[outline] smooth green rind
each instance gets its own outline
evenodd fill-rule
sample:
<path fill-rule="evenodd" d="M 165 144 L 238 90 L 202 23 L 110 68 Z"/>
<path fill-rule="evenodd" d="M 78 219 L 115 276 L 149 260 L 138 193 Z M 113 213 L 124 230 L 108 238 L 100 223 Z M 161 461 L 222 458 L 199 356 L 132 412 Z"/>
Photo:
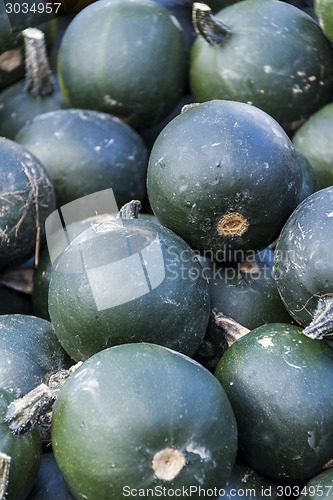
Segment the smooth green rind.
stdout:
<path fill-rule="evenodd" d="M 34 269 L 33 280 L 33 290 L 31 299 L 32 307 L 34 315 L 49 321 L 50 320 L 48 310 L 48 293 L 49 285 L 53 270 L 53 267 L 50 258 L 47 246 L 44 246 L 41 251 L 39 260 L 38 267 Z"/>
<path fill-rule="evenodd" d="M 296 7 L 277 0 L 247 0 L 243 2 L 238 2 L 223 9 L 215 17 L 231 28 L 231 34 L 220 47 L 212 47 L 199 35 L 192 48 L 190 70 L 190 84 L 193 95 L 197 101 L 207 101 L 213 99 L 226 99 L 251 103 L 265 111 L 278 121 L 290 135 L 312 114 L 330 101 L 333 89 L 333 60 L 331 47 L 317 23 L 308 15 Z"/>
<path fill-rule="evenodd" d="M 31 489 L 37 476 L 41 454 L 41 442 L 37 427 L 25 434 L 19 435 L 13 435 L 4 421 L 4 415 L 9 404 L 14 400 L 14 396 L 3 389 L 0 389 L 0 446 L 1 452 L 6 454 L 11 457 L 9 472 L 9 480 L 5 496 L 6 500 L 25 500 Z"/>
<path fill-rule="evenodd" d="M 96 225 L 85 231 L 74 240 L 62 254 L 52 275 L 49 290 L 49 314 L 57 335 L 64 348 L 76 361 L 84 360 L 104 348 L 123 343 L 146 341 L 166 346 L 189 355 L 193 355 L 204 335 L 208 323 L 209 309 L 208 283 L 203 275 L 202 269 L 193 251 L 183 240 L 161 225 L 140 218 L 133 220 L 125 220 Z M 79 253 L 85 263 L 82 268 Z"/>
<path fill-rule="evenodd" d="M 299 204 L 306 198 L 320 189 L 319 182 L 315 172 L 310 163 L 308 159 L 299 151 L 298 152 L 301 161 L 302 179 L 302 183 L 301 190 L 299 194 Z"/>
<path fill-rule="evenodd" d="M 333 187 L 328 187 L 313 194 L 304 200 L 295 210 L 285 225 L 280 235 L 276 246 L 274 268 L 277 287 L 284 303 L 291 316 L 303 326 L 307 326 L 312 320 L 320 297 L 330 297 L 333 293 L 333 272 L 332 249 L 333 221 Z"/>
<path fill-rule="evenodd" d="M 253 330 L 231 346 L 222 357 L 216 369 L 216 376 L 226 391 L 236 416 L 239 432 L 239 455 L 258 472 L 273 478 L 295 480 L 307 480 L 317 474 L 332 457 L 333 439 L 332 421 L 333 413 L 332 385 L 333 381 L 333 351 L 326 343 L 310 339 L 304 336 L 300 328 L 284 324 L 270 324 Z"/>
<path fill-rule="evenodd" d="M 333 154 L 331 145 L 333 140 L 333 103 L 326 105 L 310 117 L 300 128 L 293 137 L 292 140 L 296 148 L 307 158 L 315 172 L 319 182 L 320 188 L 330 187 L 333 183 Z"/>
<path fill-rule="evenodd" d="M 149 159 L 147 185 L 150 204 L 160 222 L 181 236 L 192 248 L 213 253 L 219 261 L 242 260 L 247 251 L 263 250 L 278 237 L 284 223 L 298 203 L 298 197 L 301 187 L 301 170 L 299 157 L 290 140 L 278 123 L 263 111 L 245 103 L 215 100 L 193 106 L 172 120 L 162 131 L 155 142 Z M 240 235 L 225 236 L 218 233 L 218 224 L 228 213 L 237 213 L 247 220 L 248 229 Z"/>
<path fill-rule="evenodd" d="M 89 110 L 68 109 L 46 113 L 36 117 L 19 132 L 16 141 L 27 149 L 43 163 L 54 184 L 57 205 L 61 206 L 80 197 L 108 188 L 112 188 L 119 208 L 132 199 L 143 200 L 146 191 L 145 184 L 148 155 L 145 144 L 137 132 L 117 118 L 108 114 Z"/>
<path fill-rule="evenodd" d="M 68 367 L 70 361 L 67 355 L 59 343 L 51 323 L 43 319 L 32 316 L 18 315 L 2 315 L 0 318 L 0 327 L 2 335 L 0 337 L 0 387 L 14 394 L 15 397 L 20 397 L 36 387 L 38 385 L 46 382 L 51 374 Z"/>
<path fill-rule="evenodd" d="M 59 83 L 66 98 L 72 107 L 103 111 L 119 116 L 135 127 L 146 127 L 157 123 L 170 113 L 183 92 L 186 83 L 187 55 L 184 36 L 179 24 L 165 8 L 149 0 L 102 0 L 87 7 L 76 16 L 67 29 L 61 44 L 58 59 L 58 69 Z"/>
<path fill-rule="evenodd" d="M 318 500 L 321 498 L 326 498 L 327 500 L 331 500 L 333 497 L 333 468 L 329 468 L 312 478 L 304 487 L 301 491 L 301 495 L 299 496 L 299 500 L 311 499 L 312 500 Z"/>
<path fill-rule="evenodd" d="M 333 3 L 329 0 L 314 0 L 314 9 L 320 25 L 323 31 L 329 40 L 333 43 Z"/>
<path fill-rule="evenodd" d="M 158 490 L 152 488 L 178 489 L 184 487 L 223 487 L 229 478 L 236 454 L 237 434 L 234 417 L 229 401 L 214 377 L 201 366 L 188 358 L 160 346 L 140 343 L 123 345 L 104 350 L 87 360 L 66 382 L 60 392 L 54 407 L 52 426 L 52 439 L 55 458 L 72 494 L 78 499 L 119 500 L 128 489 L 151 489 L 148 496 L 153 499 L 158 498 Z M 186 463 L 175 478 L 168 480 L 158 479 L 153 470 L 153 456 L 164 448 L 175 448 L 185 456 Z M 191 498 L 198 500 L 199 494 L 193 491 Z"/>

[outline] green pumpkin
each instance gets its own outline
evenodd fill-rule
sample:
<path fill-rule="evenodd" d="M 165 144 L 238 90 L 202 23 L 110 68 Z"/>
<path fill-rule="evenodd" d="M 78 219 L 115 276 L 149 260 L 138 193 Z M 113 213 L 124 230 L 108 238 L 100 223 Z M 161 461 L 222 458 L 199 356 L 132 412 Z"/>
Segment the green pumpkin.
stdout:
<path fill-rule="evenodd" d="M 119 116 L 135 127 L 145 127 L 157 123 L 170 113 L 185 89 L 187 65 L 187 54 L 184 36 L 179 24 L 165 8 L 150 0 L 103 0 L 91 4 L 76 15 L 68 27 L 62 40 L 58 60 L 58 74 L 61 88 L 67 100 L 72 107 L 102 111 Z"/>
<path fill-rule="evenodd" d="M 238 453 L 248 465 L 267 477 L 292 481 L 309 479 L 319 472 L 332 457 L 333 443 L 333 430 L 332 426 L 333 412 L 332 386 L 333 382 L 333 350 L 324 342 L 303 336 L 301 328 L 280 323 L 262 326 L 250 332 L 236 342 L 225 352 L 217 366 L 215 374 L 225 390 L 234 410 L 239 432 Z"/>
<path fill-rule="evenodd" d="M 200 500 L 199 487 L 222 489 L 229 478 L 235 459 L 237 444 L 237 432 L 233 412 L 224 391 L 213 375 L 191 359 L 158 345 L 141 343 L 116 346 L 99 352 L 86 361 L 70 376 L 61 389 L 54 406 L 52 420 L 52 440 L 55 457 L 61 472 L 71 492 L 75 497 L 90 500 L 118 500 L 124 496 L 138 495 L 148 498 L 157 499 L 164 489 L 180 492 L 192 490 L 191 499 Z"/>
<path fill-rule="evenodd" d="M 0 315 L 0 327 L 3 334 L 0 338 L 0 387 L 11 393 L 16 397 L 22 396 L 33 389 L 39 384 L 47 382 L 50 375 L 68 366 L 71 361 L 59 343 L 51 323 L 41 318 L 19 314 Z"/>
<path fill-rule="evenodd" d="M 318 500 L 321 498 L 325 498 L 330 500 L 332 498 L 333 480 L 333 468 L 329 468 L 323 471 L 314 477 L 302 488 L 300 492 L 299 500 L 304 500 L 309 499 L 314 500 Z"/>
<path fill-rule="evenodd" d="M 41 461 L 37 477 L 32 490 L 26 500 L 74 500 L 74 497 L 70 493 L 63 479 L 52 452 L 42 454 Z"/>
<path fill-rule="evenodd" d="M 292 134 L 312 114 L 330 101 L 333 90 L 333 60 L 331 47 L 316 21 L 301 10 L 287 3 L 276 0 L 246 0 L 229 6 L 221 10 L 217 15 L 212 17 L 208 9 L 198 6 L 197 18 L 198 29 L 204 36 L 198 36 L 192 48 L 190 71 L 190 85 L 195 99 L 200 102 L 215 99 L 226 99 L 247 102 L 262 109 L 275 118 L 288 133 Z"/>
<path fill-rule="evenodd" d="M 298 203 L 302 180 L 300 160 L 290 140 L 278 123 L 260 109 L 241 102 L 216 100 L 192 106 L 172 120 L 162 131 L 155 142 L 149 159 L 147 185 L 150 205 L 160 222 L 182 237 L 194 249 L 210 256 L 214 255 L 221 262 L 244 259 L 247 252 L 259 251 L 265 248 L 277 238 L 285 222 Z"/>
<path fill-rule="evenodd" d="M 55 208 L 55 197 L 52 183 L 40 161 L 25 148 L 11 140 L 4 138 L 0 138 L 0 208 L 0 269 L 2 270 L 22 264 L 34 255 L 35 250 L 43 243 L 45 236 L 44 223 L 47 217 Z"/>
<path fill-rule="evenodd" d="M 189 355 L 193 355 L 202 339 L 208 323 L 209 309 L 208 285 L 195 254 L 183 240 L 166 228 L 149 220 L 139 218 L 132 220 L 119 220 L 94 224 L 83 232 L 64 250 L 55 266 L 49 286 L 49 314 L 57 335 L 65 350 L 77 361 L 86 359 L 95 353 L 107 347 L 124 343 L 146 341 L 166 346 Z"/>
<path fill-rule="evenodd" d="M 41 454 L 41 442 L 37 427 L 23 434 L 14 435 L 9 428 L 5 420 L 5 414 L 10 403 L 14 400 L 14 396 L 3 389 L 0 389 L 0 447 L 1 453 L 6 455 L 10 458 L 8 482 L 6 487 L 3 481 L 5 477 L 5 470 L 6 466 L 1 455 L 0 459 L 1 491 L 6 494 L 2 497 L 8 500 L 25 500 L 31 489 L 37 476 Z"/>
<path fill-rule="evenodd" d="M 326 302 L 328 307 L 332 300 L 333 288 L 332 240 L 333 232 L 333 187 L 328 187 L 313 194 L 304 200 L 291 215 L 280 234 L 276 247 L 275 254 L 274 270 L 277 286 L 283 301 L 291 316 L 304 326 L 308 326 L 315 316 L 318 305 L 321 301 Z M 324 322 L 321 326 L 326 326 L 331 330 L 332 312 L 328 309 L 325 314 Z"/>
<path fill-rule="evenodd" d="M 143 200 L 146 190 L 145 186 L 148 157 L 146 146 L 137 132 L 117 118 L 108 114 L 90 110 L 68 109 L 53 111 L 37 116 L 21 130 L 16 138 L 17 142 L 26 148 L 42 162 L 53 181 L 57 203 L 59 207 L 76 199 L 112 187 L 119 208 L 134 198 Z"/>
<path fill-rule="evenodd" d="M 331 146 L 333 139 L 332 125 L 333 123 L 333 102 L 325 106 L 315 113 L 301 126 L 292 139 L 294 145 L 307 159 L 315 172 L 321 189 L 333 185 L 333 155 Z"/>
<path fill-rule="evenodd" d="M 228 499 L 241 500 L 245 498 L 249 500 L 277 500 L 278 496 L 278 492 L 275 483 L 262 476 L 238 459 L 236 462 L 232 471 L 231 476 L 223 492 L 223 494 L 218 497 L 218 500 L 224 500 Z"/>

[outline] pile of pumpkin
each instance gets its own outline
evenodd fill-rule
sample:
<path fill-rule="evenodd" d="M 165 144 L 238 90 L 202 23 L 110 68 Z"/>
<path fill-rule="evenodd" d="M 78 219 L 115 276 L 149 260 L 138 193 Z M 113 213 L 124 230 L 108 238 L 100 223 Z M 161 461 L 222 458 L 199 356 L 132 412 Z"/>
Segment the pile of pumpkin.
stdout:
<path fill-rule="evenodd" d="M 287 2 L 280 0 L 211 0 L 206 4 L 183 0 L 98 0 L 40 26 L 13 31 L 2 0 L 0 4 L 0 474 L 0 500 L 160 498 L 333 498 L 333 352 L 330 337 L 333 333 L 333 3 L 329 0 Z M 28 18 L 32 27 L 39 24 L 38 14 Z"/>

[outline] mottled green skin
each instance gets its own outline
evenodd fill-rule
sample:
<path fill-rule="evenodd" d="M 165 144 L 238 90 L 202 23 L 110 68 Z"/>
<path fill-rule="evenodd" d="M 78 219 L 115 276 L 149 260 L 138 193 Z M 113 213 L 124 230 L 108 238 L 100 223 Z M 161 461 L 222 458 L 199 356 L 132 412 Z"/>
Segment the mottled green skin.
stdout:
<path fill-rule="evenodd" d="M 13 435 L 4 421 L 4 416 L 8 406 L 14 399 L 14 396 L 3 389 L 0 389 L 0 450 L 11 457 L 10 468 L 8 485 L 6 491 L 6 500 L 24 500 L 27 496 L 31 489 L 37 476 L 41 455 L 41 442 L 37 426 L 27 433 L 20 435 Z"/>
<path fill-rule="evenodd" d="M 74 497 L 70 493 L 63 479 L 54 457 L 53 453 L 44 453 L 41 458 L 41 461 L 37 477 L 32 490 L 26 500 L 74 500 Z"/>
<path fill-rule="evenodd" d="M 278 499 L 276 486 L 273 482 L 262 476 L 239 460 L 237 460 L 232 471 L 231 476 L 224 490 L 224 494 L 219 496 L 218 500 L 228 499 L 241 500 L 245 498 L 249 500 L 274 500 Z"/>
<path fill-rule="evenodd" d="M 318 191 L 307 198 L 301 203 L 289 218 L 280 235 L 276 246 L 274 268 L 277 286 L 283 301 L 291 316 L 304 326 L 308 325 L 312 319 L 318 303 L 318 299 L 322 296 L 332 296 L 333 288 L 332 236 L 333 232 L 333 186 Z"/>
<path fill-rule="evenodd" d="M 330 187 L 333 183 L 333 154 L 331 145 L 333 140 L 333 102 L 325 106 L 311 116 L 300 128 L 292 138 L 293 143 L 298 150 L 307 158 L 315 172 L 319 182 L 320 188 Z"/>
<path fill-rule="evenodd" d="M 235 459 L 237 444 L 237 432 L 234 416 L 225 392 L 209 372 L 189 358 L 156 345 L 140 343 L 117 346 L 98 353 L 85 362 L 66 382 L 60 392 L 54 407 L 52 423 L 52 440 L 55 457 L 65 480 L 76 499 L 119 500 L 123 495 L 123 487 L 127 485 L 136 489 L 160 486 L 173 489 L 199 485 L 206 488 L 223 487 L 229 478 Z M 152 467 L 153 456 L 159 451 L 169 447 L 177 449 L 185 455 L 186 464 L 173 480 L 165 481 L 157 478 Z M 193 494 L 191 498 L 198 500 L 200 495 Z M 158 494 L 150 497 L 156 499 Z"/>
<path fill-rule="evenodd" d="M 302 329 L 285 324 L 270 324 L 253 330 L 231 346 L 222 357 L 216 369 L 216 376 L 226 391 L 236 416 L 239 433 L 239 455 L 258 472 L 273 478 L 295 480 L 304 480 L 309 479 L 319 472 L 332 457 L 333 441 L 333 430 L 332 426 L 333 412 L 332 386 L 333 382 L 333 350 L 324 342 L 310 339 L 302 334 Z"/>
<path fill-rule="evenodd" d="M 211 262 L 206 266 L 206 275 L 209 280 L 209 288 L 211 309 L 233 319 L 245 327 L 251 330 L 264 324 L 276 322 L 291 322 L 292 318 L 288 313 L 281 299 L 277 289 L 273 271 L 274 251 L 267 249 L 251 257 L 247 266 L 241 263 L 235 264 L 224 264 Z M 211 313 L 205 336 L 195 356 L 198 361 L 210 370 L 215 370 L 216 366 L 227 346 L 223 331 L 215 325 L 214 314 Z"/>
<path fill-rule="evenodd" d="M 24 146 L 42 162 L 53 181 L 56 196 L 57 206 L 61 206 L 80 197 L 112 187 L 119 208 L 133 199 L 143 200 L 146 192 L 146 172 L 148 160 L 148 155 L 146 147 L 139 134 L 128 125 L 111 115 L 89 110 L 68 109 L 48 112 L 36 117 L 21 130 L 16 138 L 16 142 Z"/>
<path fill-rule="evenodd" d="M 24 90 L 25 85 L 25 81 L 20 81 L 3 90 L 0 95 L 0 135 L 8 138 L 14 140 L 17 134 L 24 125 L 33 118 L 38 115 L 44 113 L 67 107 L 66 103 L 58 85 L 55 82 L 55 90 L 50 96 L 40 97 L 33 96 Z"/>
<path fill-rule="evenodd" d="M 47 217 L 55 208 L 55 198 L 53 186 L 42 163 L 25 148 L 11 140 L 4 138 L 0 138 L 0 270 L 22 264 L 34 255 L 36 245 L 37 229 L 37 221 L 40 227 L 40 243 L 43 243 L 45 236 L 44 222 Z"/>
<path fill-rule="evenodd" d="M 314 9 L 320 25 L 328 39 L 333 43 L 333 3 L 329 0 L 314 0 Z"/>
<path fill-rule="evenodd" d="M 102 0 L 88 6 L 76 16 L 67 29 L 60 47 L 58 62 L 58 73 L 60 85 L 66 98 L 72 107 L 91 109 L 107 112 L 123 118 L 135 127 L 145 127 L 157 123 L 171 112 L 184 90 L 187 76 L 187 50 L 182 30 L 165 8 L 149 0 Z"/>
<path fill-rule="evenodd" d="M 287 3 L 276 0 L 248 0 L 228 6 L 215 16 L 231 29 L 231 33 L 220 46 L 211 46 L 199 35 L 192 48 L 190 74 L 190 85 L 195 99 L 200 102 L 215 99 L 227 99 L 251 103 L 265 111 L 278 121 L 290 135 L 312 114 L 330 101 L 333 88 L 333 59 L 330 44 L 313 18 L 301 10 Z"/>
<path fill-rule="evenodd" d="M 299 496 L 299 500 L 311 499 L 312 500 L 318 500 L 324 498 L 327 500 L 331 500 L 333 497 L 333 468 L 331 467 L 312 478 L 305 486 L 301 492 L 302 494 Z"/>
<path fill-rule="evenodd" d="M 218 260 L 235 260 L 235 250 L 241 250 L 236 259 L 244 258 L 245 251 L 264 249 L 276 239 L 284 223 L 298 203 L 298 196 L 301 186 L 301 170 L 299 158 L 290 140 L 278 123 L 261 110 L 245 103 L 215 100 L 193 106 L 172 120 L 162 131 L 155 142 L 149 159 L 147 183 L 148 194 L 151 207 L 161 223 L 180 235 L 194 249 L 212 251 Z M 226 215 L 235 212 L 240 214 L 248 221 L 249 227 L 241 236 L 224 236 L 219 234 L 217 229 L 219 221 Z"/>
<path fill-rule="evenodd" d="M 167 346 L 188 355 L 193 355 L 202 339 L 207 326 L 210 308 L 209 301 L 208 284 L 202 273 L 202 269 L 193 251 L 184 241 L 169 230 L 153 222 L 140 218 L 135 220 L 122 220 L 123 226 L 118 222 L 93 227 L 80 234 L 62 254 L 52 275 L 49 290 L 49 314 L 58 337 L 65 350 L 77 361 L 85 359 L 104 348 L 123 343 L 145 341 Z M 152 285 L 147 292 L 134 298 L 132 294 L 124 291 L 127 286 L 135 293 L 147 280 L 142 274 L 141 264 L 133 271 L 125 271 L 121 261 L 129 258 L 125 245 L 131 245 L 129 254 L 137 258 L 143 247 L 148 246 L 158 236 L 161 258 L 150 268 L 151 257 L 145 258 L 150 280 L 159 286 Z M 107 266 L 113 262 L 114 274 L 111 278 L 102 274 L 98 280 L 98 297 L 107 300 L 107 307 L 101 309 L 97 303 L 86 270 L 97 269 L 102 266 Z M 85 268 L 78 267 L 77 248 L 84 257 Z M 122 303 L 118 303 L 118 297 L 126 297 Z"/>
<path fill-rule="evenodd" d="M 15 314 L 0 316 L 0 387 L 12 393 L 17 397 L 24 395 L 41 383 L 46 383 L 50 375 L 63 368 L 67 368 L 71 364 L 69 358 L 62 348 L 55 334 L 51 323 L 43 319 L 32 316 Z"/>

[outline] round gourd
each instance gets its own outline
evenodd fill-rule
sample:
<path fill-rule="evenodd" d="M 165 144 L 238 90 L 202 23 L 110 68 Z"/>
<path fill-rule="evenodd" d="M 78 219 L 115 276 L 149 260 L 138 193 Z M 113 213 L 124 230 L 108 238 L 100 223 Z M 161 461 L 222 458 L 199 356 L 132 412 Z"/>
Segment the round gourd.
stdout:
<path fill-rule="evenodd" d="M 333 183 L 333 155 L 331 146 L 333 139 L 333 103 L 325 106 L 315 113 L 301 126 L 292 139 L 293 143 L 298 150 L 307 158 L 314 170 L 318 179 L 321 188 L 330 187 Z"/>
<path fill-rule="evenodd" d="M 64 348 L 76 361 L 83 360 L 106 347 L 124 343 L 144 341 L 163 345 L 189 355 L 193 355 L 204 335 L 208 323 L 209 309 L 208 285 L 194 253 L 184 241 L 169 230 L 153 222 L 140 218 L 133 220 L 120 220 L 94 224 L 78 236 L 65 250 L 60 257 L 52 275 L 49 290 L 49 314 L 57 335 Z"/>
<path fill-rule="evenodd" d="M 25 81 L 21 81 L 12 85 L 0 93 L 0 135 L 14 140 L 16 135 L 23 126 L 36 115 L 61 108 L 66 107 L 66 103 L 60 89 L 57 81 L 50 72 L 44 38 L 44 34 L 40 29 L 25 29 L 23 35 L 25 43 L 26 76 Z"/>
<path fill-rule="evenodd" d="M 333 3 L 329 0 L 314 0 L 314 9 L 320 25 L 323 31 L 329 40 L 333 43 Z"/>
<path fill-rule="evenodd" d="M 242 2 L 238 2 L 223 9 L 215 16 L 211 16 L 210 10 L 198 3 L 198 10 L 196 14 L 198 29 L 203 36 L 198 36 L 193 46 L 191 55 L 190 84 L 195 99 L 200 102 L 215 99 L 227 99 L 251 103 L 265 111 L 278 121 L 289 134 L 293 133 L 308 117 L 331 100 L 333 88 L 333 60 L 331 47 L 318 24 L 313 18 L 301 10 L 287 3 L 276 0 L 247 0 Z"/>
<path fill-rule="evenodd" d="M 108 114 L 89 110 L 68 109 L 54 111 L 37 116 L 21 130 L 16 138 L 16 142 L 24 146 L 42 162 L 53 181 L 56 197 L 57 205 L 61 206 L 80 197 L 108 188 L 112 188 L 119 207 L 135 198 L 143 200 L 145 193 L 146 172 L 148 159 L 147 149 L 139 134 L 128 125 L 122 122 L 117 118 Z"/>
<path fill-rule="evenodd" d="M 321 498 L 326 498 L 329 500 L 332 498 L 333 482 L 333 468 L 331 467 L 315 476 L 301 489 L 301 493 L 299 497 L 298 496 L 299 500 L 311 499 L 312 500 L 318 500 Z"/>
<path fill-rule="evenodd" d="M 275 500 L 278 498 L 276 486 L 273 482 L 262 476 L 239 460 L 237 460 L 232 471 L 231 476 L 224 490 L 223 494 L 218 497 L 218 500 L 224 500 L 228 499 L 241 500 L 245 498 L 249 500 Z"/>
<path fill-rule="evenodd" d="M 43 454 L 41 457 L 41 461 L 37 477 L 32 490 L 26 500 L 74 500 L 74 497 L 70 493 L 63 479 L 54 457 L 53 453 L 49 452 Z"/>
<path fill-rule="evenodd" d="M 50 375 L 68 366 L 71 361 L 61 346 L 55 334 L 52 324 L 48 321 L 33 316 L 19 315 L 0 315 L 0 326 L 2 334 L 0 337 L 0 387 L 14 394 L 15 397 L 22 396 L 42 383 L 46 383 Z"/>
<path fill-rule="evenodd" d="M 186 43 L 188 49 L 190 50 L 195 38 L 195 34 L 193 25 L 192 20 L 192 0 L 153 0 L 161 5 L 171 12 L 171 14 L 175 16 L 181 26 L 183 30 Z"/>
<path fill-rule="evenodd" d="M 333 377 L 333 350 L 324 342 L 307 338 L 298 327 L 280 323 L 262 326 L 250 332 L 232 345 L 221 358 L 216 370 L 216 376 L 226 391 L 234 411 L 239 431 L 238 452 L 245 462 L 258 472 L 272 478 L 287 480 L 308 480 L 320 471 L 332 457 L 333 443 L 333 431 L 332 427 L 333 409 L 332 389 Z"/>
<path fill-rule="evenodd" d="M 301 161 L 302 177 L 302 183 L 301 190 L 299 194 L 299 204 L 306 198 L 312 194 L 320 189 L 318 179 L 315 172 L 310 163 L 304 155 L 299 151 L 298 152 Z"/>
<path fill-rule="evenodd" d="M 46 218 L 55 208 L 55 199 L 53 186 L 42 164 L 25 148 L 6 138 L 0 138 L 0 244 L 0 269 L 17 266 L 28 260 L 43 241 L 45 236 L 44 223 Z"/>
<path fill-rule="evenodd" d="M 222 388 L 209 372 L 189 358 L 157 345 L 140 343 L 123 345 L 103 350 L 86 361 L 65 383 L 60 391 L 53 410 L 52 427 L 52 439 L 54 454 L 62 474 L 72 494 L 77 498 L 106 500 L 119 499 L 123 496 L 134 494 L 157 499 L 159 489 L 163 492 L 163 488 L 180 491 L 192 489 L 191 499 L 199 500 L 199 488 L 223 488 L 229 478 L 235 459 L 237 444 L 237 433 L 234 416 L 229 402 Z"/>
<path fill-rule="evenodd" d="M 12 433 L 4 419 L 9 404 L 14 400 L 14 396 L 3 389 L 0 389 L 0 464 L 1 492 L 7 500 L 25 500 L 33 485 L 37 475 L 41 456 L 41 443 L 38 431 L 36 427 L 27 433 L 16 435 Z M 6 479 L 6 470 L 9 465 L 9 475 Z"/>
<path fill-rule="evenodd" d="M 58 60 L 58 74 L 61 87 L 66 98 L 72 107 L 99 110 L 117 115 L 136 127 L 148 126 L 157 123 L 171 112 L 183 92 L 186 83 L 187 55 L 184 36 L 179 24 L 165 8 L 150 0 L 103 0 L 91 4 L 78 14 L 69 25 L 62 40 Z"/>
<path fill-rule="evenodd" d="M 159 221 L 181 236 L 192 248 L 213 253 L 219 261 L 239 260 L 244 258 L 247 251 L 262 250 L 276 239 L 284 223 L 298 203 L 298 197 L 301 187 L 301 170 L 299 158 L 289 138 L 275 120 L 258 108 L 240 102 L 214 100 L 193 106 L 172 120 L 162 131 L 155 142 L 149 159 L 147 185 L 150 204 Z"/>
<path fill-rule="evenodd" d="M 47 246 L 44 246 L 40 253 L 38 267 L 34 269 L 33 280 L 33 290 L 31 299 L 34 315 L 44 319 L 49 320 L 48 305 L 48 293 L 49 285 L 51 277 L 53 271 L 53 267 L 50 258 Z"/>
<path fill-rule="evenodd" d="M 266 323 L 281 322 L 291 322 L 292 320 L 285 307 L 278 292 L 273 271 L 274 251 L 267 249 L 245 260 L 238 263 L 225 265 L 217 262 L 211 262 L 205 266 L 205 273 L 209 281 L 209 287 L 211 310 L 210 318 L 205 336 L 194 357 L 208 369 L 214 370 L 226 347 L 226 340 L 222 330 L 215 324 L 215 314 L 220 313 L 231 318 L 246 328 L 251 330 Z"/>
<path fill-rule="evenodd" d="M 276 247 L 275 254 L 274 270 L 277 286 L 283 301 L 291 316 L 304 326 L 308 325 L 313 319 L 320 301 L 324 301 L 329 305 L 333 295 L 333 274 L 332 251 L 333 219 L 333 187 L 329 187 L 313 194 L 304 200 L 291 215 L 280 234 Z M 326 316 L 322 319 L 326 325 L 330 327 L 332 312 L 326 310 Z"/>

